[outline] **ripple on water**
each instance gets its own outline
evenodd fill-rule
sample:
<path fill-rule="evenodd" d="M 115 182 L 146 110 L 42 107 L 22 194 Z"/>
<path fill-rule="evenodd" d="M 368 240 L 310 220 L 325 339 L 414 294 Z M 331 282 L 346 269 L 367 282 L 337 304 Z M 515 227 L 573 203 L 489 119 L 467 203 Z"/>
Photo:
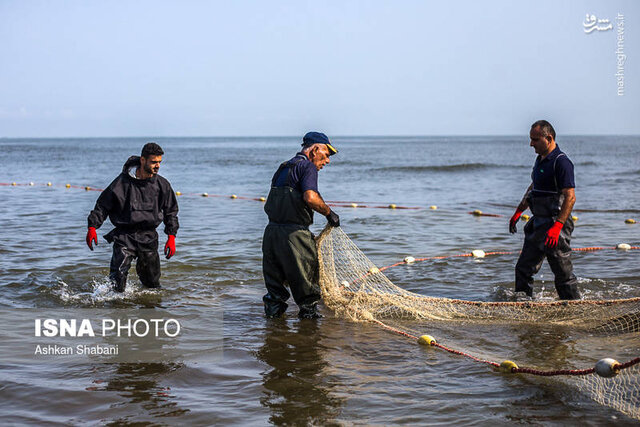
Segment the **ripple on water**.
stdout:
<path fill-rule="evenodd" d="M 108 277 L 94 277 L 90 281 L 80 288 L 70 286 L 61 279 L 58 278 L 53 286 L 44 288 L 41 293 L 63 306 L 86 307 L 97 307 L 104 306 L 110 303 L 139 303 L 156 299 L 162 294 L 162 289 L 152 289 L 146 288 L 138 282 L 128 279 L 126 287 L 124 292 L 117 292 L 113 290 L 113 286 Z"/>

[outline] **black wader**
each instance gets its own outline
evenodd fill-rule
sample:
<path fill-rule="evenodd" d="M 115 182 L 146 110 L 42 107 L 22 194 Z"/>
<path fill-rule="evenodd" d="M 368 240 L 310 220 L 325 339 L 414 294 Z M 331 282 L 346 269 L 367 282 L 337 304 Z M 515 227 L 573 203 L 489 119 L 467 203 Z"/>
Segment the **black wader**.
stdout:
<path fill-rule="evenodd" d="M 572 268 L 570 240 L 574 225 L 573 220 L 569 217 L 561 230 L 556 247 L 550 248 L 545 245 L 547 231 L 553 226 L 560 212 L 564 197 L 560 192 L 548 196 L 536 197 L 528 196 L 528 203 L 533 215 L 524 228 L 525 238 L 523 248 L 515 268 L 516 277 L 515 292 L 523 291 L 529 296 L 533 296 L 533 277 L 540 269 L 545 256 L 555 277 L 555 285 L 559 298 L 563 300 L 580 299 L 580 294 L 577 288 L 577 280 Z"/>
<path fill-rule="evenodd" d="M 136 267 L 136 271 L 141 282 L 146 288 L 160 288 L 159 280 L 161 275 L 160 262 L 158 251 L 158 236 L 156 230 L 147 230 L 135 232 L 127 232 L 124 230 L 117 228 L 104 237 L 111 243 L 113 241 L 113 252 L 110 265 L 110 274 L 109 276 L 115 291 L 120 292 L 124 292 L 126 287 L 126 282 L 128 274 L 132 261 L 137 258 Z"/>
<path fill-rule="evenodd" d="M 264 232 L 262 248 L 263 254 L 263 273 L 266 287 L 268 292 L 263 298 L 266 317 L 279 317 L 285 312 L 288 306 L 287 302 L 292 293 L 294 300 L 300 309 L 298 316 L 304 318 L 317 316 L 317 304 L 321 296 L 318 282 L 319 274 L 317 250 L 313 234 L 307 229 L 313 221 L 313 212 L 304 201 L 302 193 L 290 186 L 291 171 L 296 161 L 283 163 L 275 174 L 276 178 L 286 166 L 288 173 L 285 185 L 281 187 L 272 186 L 264 208 L 270 220 Z M 290 286 L 290 294 L 285 285 Z"/>

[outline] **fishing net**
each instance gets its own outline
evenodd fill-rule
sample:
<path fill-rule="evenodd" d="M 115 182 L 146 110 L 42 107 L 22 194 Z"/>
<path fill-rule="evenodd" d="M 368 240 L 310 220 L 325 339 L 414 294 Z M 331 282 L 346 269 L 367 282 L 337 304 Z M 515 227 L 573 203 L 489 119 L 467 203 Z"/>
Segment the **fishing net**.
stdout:
<path fill-rule="evenodd" d="M 397 333 L 415 339 L 426 336 L 426 344 L 490 365 L 505 372 L 535 375 L 554 378 L 573 385 L 599 403 L 613 408 L 633 418 L 640 419 L 640 327 L 640 299 L 559 301 L 549 302 L 482 302 L 425 296 L 407 291 L 393 284 L 357 247 L 341 229 L 327 227 L 317 239 L 320 267 L 320 284 L 325 305 L 339 316 L 358 322 L 371 322 Z M 597 371 L 608 377 L 600 376 L 595 369 L 598 361 L 606 358 L 615 359 Z M 506 363 L 506 359 L 513 360 L 513 364 Z"/>

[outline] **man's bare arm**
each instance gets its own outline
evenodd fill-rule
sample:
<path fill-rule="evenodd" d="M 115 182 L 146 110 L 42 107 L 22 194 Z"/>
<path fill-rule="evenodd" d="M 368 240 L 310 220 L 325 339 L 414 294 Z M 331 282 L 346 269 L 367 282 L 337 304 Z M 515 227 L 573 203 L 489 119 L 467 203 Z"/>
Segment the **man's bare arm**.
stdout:
<path fill-rule="evenodd" d="M 517 210 L 524 211 L 529 207 L 527 199 L 527 197 L 533 186 L 533 182 L 527 189 L 522 199 L 517 207 Z"/>
<path fill-rule="evenodd" d="M 575 193 L 575 188 L 566 188 L 561 190 L 564 196 L 564 200 L 561 209 L 560 213 L 558 216 L 557 221 L 562 223 L 566 223 L 566 222 L 569 217 L 574 206 L 576 200 Z"/>
<path fill-rule="evenodd" d="M 303 193 L 303 198 L 305 202 L 310 208 L 319 213 L 325 216 L 329 215 L 331 211 L 329 207 L 324 201 L 320 195 L 316 191 L 308 190 Z"/>

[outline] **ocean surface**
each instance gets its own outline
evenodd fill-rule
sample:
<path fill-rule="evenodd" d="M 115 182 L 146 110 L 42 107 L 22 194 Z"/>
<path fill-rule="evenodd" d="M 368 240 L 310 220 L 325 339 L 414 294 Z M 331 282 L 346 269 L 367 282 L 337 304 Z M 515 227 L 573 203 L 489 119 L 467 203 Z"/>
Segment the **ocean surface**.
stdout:
<path fill-rule="evenodd" d="M 300 138 L 163 138 L 155 139 L 166 152 L 159 172 L 179 191 L 180 221 L 175 258 L 162 261 L 162 290 L 143 290 L 132 267 L 125 295 L 113 294 L 107 280 L 111 248 L 101 237 L 112 228 L 108 221 L 98 232 L 100 243 L 93 253 L 85 246 L 86 218 L 100 193 L 79 188 L 65 188 L 65 184 L 105 188 L 119 173 L 127 157 L 138 153 L 148 138 L 0 139 L 0 183 L 35 184 L 0 187 L 0 308 L 97 308 L 188 307 L 198 311 L 223 310 L 224 356 L 216 363 L 20 363 L 0 363 L 0 414 L 3 424 L 43 424 L 262 425 L 350 424 L 365 425 L 420 424 L 461 425 L 548 424 L 631 425 L 634 421 L 553 380 L 501 375 L 468 359 L 438 351 L 427 352 L 411 341 L 369 324 L 356 324 L 336 316 L 323 306 L 324 318 L 317 321 L 298 321 L 292 300 L 285 321 L 265 320 L 262 308 L 261 238 L 267 219 L 261 202 L 249 199 L 267 195 L 271 177 L 279 163 L 295 155 Z M 487 251 L 519 251 L 523 242 L 522 221 L 517 235 L 508 234 L 508 221 L 529 183 L 535 154 L 525 133 L 511 137 L 337 137 L 332 140 L 340 151 L 320 173 L 319 188 L 324 199 L 337 202 L 343 229 L 376 265 L 387 266 L 405 258 L 458 254 L 476 249 Z M 574 247 L 640 245 L 640 224 L 625 224 L 626 217 L 640 220 L 640 136 L 559 136 L 558 143 L 575 164 L 576 188 Z M 387 270 L 388 276 L 396 285 L 424 295 L 483 301 L 511 301 L 516 254 L 483 259 L 455 258 Z M 640 251 L 574 252 L 574 267 L 585 299 L 640 297 Z M 536 299 L 555 299 L 552 275 L 546 263 L 536 279 Z M 419 207 L 411 210 L 350 207 L 349 203 Z M 478 217 L 467 214 L 476 209 L 504 217 Z M 324 228 L 325 219 L 316 214 L 315 233 Z M 161 248 L 167 238 L 159 229 Z"/>

